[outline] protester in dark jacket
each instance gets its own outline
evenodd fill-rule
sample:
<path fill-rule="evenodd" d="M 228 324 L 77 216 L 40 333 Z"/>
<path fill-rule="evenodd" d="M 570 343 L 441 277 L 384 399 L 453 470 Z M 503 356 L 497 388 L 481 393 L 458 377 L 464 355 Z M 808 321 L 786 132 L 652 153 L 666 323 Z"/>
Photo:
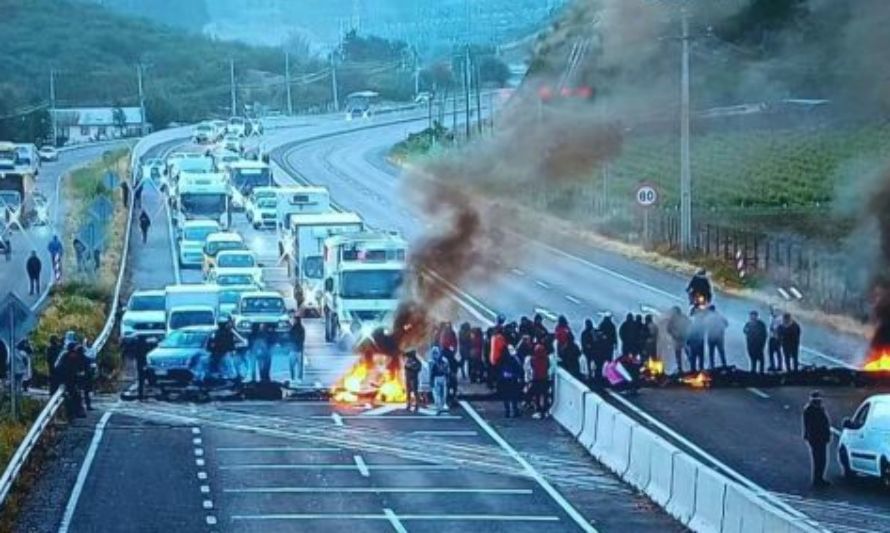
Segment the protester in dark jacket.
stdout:
<path fill-rule="evenodd" d="M 759 371 L 761 374 L 765 372 L 765 357 L 764 350 L 766 346 L 768 335 L 767 327 L 764 322 L 760 319 L 757 311 L 752 311 L 749 315 L 749 319 L 743 330 L 746 340 L 747 351 L 750 362 L 750 369 L 752 373 Z"/>
<path fill-rule="evenodd" d="M 677 370 L 679 373 L 683 373 L 683 361 L 684 353 L 687 348 L 687 341 L 691 325 L 689 318 L 685 316 L 679 307 L 674 306 L 671 311 L 666 327 L 667 333 L 671 340 L 676 362 Z"/>
<path fill-rule="evenodd" d="M 610 351 L 608 358 L 611 359 L 618 347 L 618 340 L 617 329 L 612 319 L 611 314 L 606 314 L 601 321 L 598 327 L 599 330 L 609 343 Z"/>
<path fill-rule="evenodd" d="M 415 412 L 419 411 L 420 404 L 419 385 L 419 376 L 422 368 L 422 364 L 418 358 L 416 351 L 411 350 L 405 354 L 404 368 L 406 389 L 406 410 L 412 411 L 412 400 Z"/>
<path fill-rule="evenodd" d="M 829 417 L 822 404 L 821 392 L 815 391 L 810 396 L 810 400 L 803 412 L 803 436 L 810 448 L 812 463 L 812 482 L 814 486 L 819 487 L 828 485 L 824 478 L 827 460 L 827 448 L 831 438 L 831 427 Z"/>
<path fill-rule="evenodd" d="M 147 237 L 149 229 L 151 225 L 151 221 L 148 215 L 145 210 L 142 210 L 139 217 L 139 226 L 141 230 L 143 243 L 147 243 Z"/>
<path fill-rule="evenodd" d="M 498 372 L 498 391 L 504 404 L 505 414 L 507 418 L 520 416 L 519 407 L 519 401 L 522 393 L 523 363 L 517 355 L 514 348 L 508 348 L 497 366 Z"/>
<path fill-rule="evenodd" d="M 591 319 L 586 319 L 584 328 L 582 331 L 580 340 L 581 344 L 581 352 L 586 358 L 589 364 L 595 360 L 596 354 L 596 336 L 597 332 Z"/>
<path fill-rule="evenodd" d="M 532 339 L 535 344 L 541 344 L 545 346 L 545 349 L 548 349 L 548 355 L 551 351 L 547 348 L 547 344 L 549 341 L 549 332 L 547 328 L 544 324 L 542 315 L 536 314 L 533 320 L 533 328 L 532 326 L 533 334 Z"/>
<path fill-rule="evenodd" d="M 86 370 L 87 361 L 82 351 L 78 351 L 78 345 L 74 343 L 69 343 L 60 363 L 59 370 L 60 379 L 65 388 L 65 400 L 66 412 L 69 418 L 79 417 L 82 418 L 86 416 L 82 402 L 82 398 L 79 387 L 80 381 L 80 377 Z"/>
<path fill-rule="evenodd" d="M 558 357 L 561 365 L 564 369 L 577 378 L 581 377 L 580 361 L 581 357 L 581 351 L 578 345 L 575 341 L 574 337 L 570 332 L 566 344 L 561 353 Z"/>
<path fill-rule="evenodd" d="M 484 336 L 481 328 L 472 328 L 470 332 L 468 364 L 469 368 L 469 377 L 471 383 L 482 383 L 484 380 Z"/>
<path fill-rule="evenodd" d="M 788 372 L 799 370 L 799 360 L 798 362 L 801 336 L 801 331 L 800 327 L 796 321 L 794 321 L 790 313 L 784 313 L 782 323 L 779 327 L 779 336 L 785 363 L 785 367 Z"/>
<path fill-rule="evenodd" d="M 37 255 L 36 251 L 32 251 L 26 262 L 26 269 L 29 280 L 29 295 L 40 294 L 40 277 L 42 266 L 41 262 Z"/>
<path fill-rule="evenodd" d="M 659 359 L 658 348 L 659 327 L 655 323 L 652 314 L 647 314 L 644 319 L 644 342 L 642 351 L 642 357 L 643 361 L 650 359 Z"/>
<path fill-rule="evenodd" d="M 637 330 L 633 314 L 628 313 L 625 320 L 618 329 L 618 333 L 621 343 L 621 354 L 624 356 L 636 353 L 636 344 Z"/>
<path fill-rule="evenodd" d="M 299 362 L 301 369 L 305 358 L 304 350 L 305 342 L 305 329 L 299 316 L 298 317 L 295 312 L 290 329 L 290 340 L 293 345 L 290 353 L 289 362 L 289 369 L 291 382 L 293 383 L 302 376 L 297 376 L 296 367 Z"/>

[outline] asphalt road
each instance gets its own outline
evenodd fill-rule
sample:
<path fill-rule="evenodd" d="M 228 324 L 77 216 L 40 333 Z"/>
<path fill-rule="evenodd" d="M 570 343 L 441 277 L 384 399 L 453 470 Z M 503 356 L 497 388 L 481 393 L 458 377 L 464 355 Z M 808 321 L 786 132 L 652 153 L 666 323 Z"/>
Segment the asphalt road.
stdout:
<path fill-rule="evenodd" d="M 93 457 L 68 503 L 71 531 L 261 531 L 326 530 L 345 527 L 358 531 L 458 531 L 471 527 L 484 531 L 583 531 L 582 523 L 593 522 L 600 531 L 624 531 L 632 523 L 635 531 L 671 531 L 683 528 L 592 461 L 554 421 L 500 421 L 498 404 L 463 405 L 446 416 L 410 415 L 397 406 L 380 408 L 296 402 L 243 402 L 194 405 L 155 402 L 123 402 L 107 398 L 105 424 L 94 438 L 86 457 Z M 160 287 L 176 280 L 160 197 L 147 188 L 142 201 L 154 219 L 147 244 L 133 243 L 131 283 L 134 288 Z M 325 353 L 322 345 L 314 364 L 321 379 L 339 374 L 353 360 L 349 354 Z M 264 261 L 271 261 L 272 233 L 253 231 L 236 215 L 236 227 Z M 344 127 L 336 122 L 307 126 L 305 136 Z M 276 266 L 265 271 L 274 286 L 283 284 Z M 201 274 L 182 270 L 182 282 L 198 281 Z M 486 420 L 498 420 L 499 431 L 493 430 Z M 510 434 L 505 442 L 498 433 Z M 516 450 L 506 441 L 517 441 Z"/>
<path fill-rule="evenodd" d="M 28 226 L 23 232 L 16 224 L 11 226 L 10 237 L 12 252 L 9 262 L 0 257 L 0 294 L 5 295 L 9 292 L 13 292 L 29 305 L 34 305 L 47 290 L 52 272 L 51 260 L 47 250 L 47 246 L 53 235 L 61 231 L 67 209 L 65 198 L 56 193 L 62 178 L 65 174 L 98 158 L 106 151 L 115 149 L 116 145 L 103 145 L 80 148 L 59 153 L 59 161 L 42 163 L 36 183 L 36 190 L 45 196 L 49 203 L 49 225 Z M 32 250 L 36 250 L 42 264 L 40 293 L 31 295 L 29 291 L 29 282 L 25 268 L 25 263 Z"/>
<path fill-rule="evenodd" d="M 725 464 L 829 525 L 853 524 L 866 530 L 881 531 L 890 529 L 885 496 L 868 483 L 848 484 L 837 479 L 837 465 L 831 466 L 836 485 L 827 491 L 811 492 L 808 487 L 809 458 L 800 435 L 800 412 L 810 390 L 798 389 L 738 390 L 716 391 L 646 390 L 630 400 Z M 472 297 L 461 299 L 490 320 L 498 313 L 514 316 L 540 311 L 550 316 L 565 314 L 576 328 L 580 328 L 583 319 L 607 311 L 620 318 L 630 311 L 637 313 L 644 307 L 662 311 L 684 303 L 685 279 L 626 258 L 552 236 L 542 244 L 541 231 L 536 238 L 524 239 L 521 251 L 505 250 L 499 278 L 460 287 Z M 334 198 L 346 209 L 360 212 L 372 226 L 398 230 L 414 240 L 432 226 L 410 205 L 398 171 L 382 159 L 387 148 L 424 124 L 420 122 L 346 134 L 329 140 L 297 144 L 278 153 L 279 163 L 316 184 L 329 186 Z M 842 334 L 804 321 L 802 362 L 827 366 L 858 365 L 866 347 L 864 339 Z M 727 342 L 730 364 L 747 367 L 741 330 L 750 309 L 766 310 L 756 302 L 718 293 L 716 303 L 730 321 Z M 862 398 L 877 391 L 861 389 L 826 389 L 826 404 L 838 428 L 842 417 L 849 416 Z M 633 411 L 633 406 L 623 405 L 624 410 Z"/>

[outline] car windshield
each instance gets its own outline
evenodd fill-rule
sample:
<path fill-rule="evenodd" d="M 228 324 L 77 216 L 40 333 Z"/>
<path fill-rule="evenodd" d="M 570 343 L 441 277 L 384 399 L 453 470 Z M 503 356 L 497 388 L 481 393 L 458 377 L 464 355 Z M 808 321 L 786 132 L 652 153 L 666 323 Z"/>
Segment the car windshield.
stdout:
<path fill-rule="evenodd" d="M 277 204 L 274 198 L 262 198 L 257 201 L 257 206 L 260 208 L 275 208 Z"/>
<path fill-rule="evenodd" d="M 131 299 L 127 309 L 133 311 L 165 311 L 165 295 L 134 295 Z"/>
<path fill-rule="evenodd" d="M 216 256 L 220 251 L 245 249 L 245 245 L 240 241 L 215 241 L 206 244 L 205 249 L 205 253 L 210 256 Z"/>
<path fill-rule="evenodd" d="M 304 259 L 302 267 L 302 272 L 304 277 L 314 279 L 321 279 L 323 276 L 323 257 L 319 256 L 311 256 Z"/>
<path fill-rule="evenodd" d="M 20 202 L 20 196 L 17 192 L 11 191 L 0 191 L 0 206 L 17 206 Z"/>
<path fill-rule="evenodd" d="M 219 215 L 225 211 L 226 203 L 226 195 L 222 194 L 180 194 L 180 203 L 183 211 L 188 214 L 193 215 L 201 215 L 210 217 Z"/>
<path fill-rule="evenodd" d="M 890 403 L 884 402 L 878 402 L 874 404 L 869 417 L 873 427 L 877 429 L 890 431 Z"/>
<path fill-rule="evenodd" d="M 221 274 L 216 279 L 216 283 L 223 286 L 242 285 L 254 285 L 254 277 L 248 274 Z"/>
<path fill-rule="evenodd" d="M 255 258 L 249 254 L 226 254 L 218 256 L 217 266 L 221 268 L 251 268 L 256 265 Z"/>
<path fill-rule="evenodd" d="M 343 298 L 352 299 L 395 299 L 402 283 L 403 273 L 397 270 L 381 270 L 379 271 L 357 271 L 342 273 L 342 284 L 340 293 Z"/>
<path fill-rule="evenodd" d="M 169 348 L 201 348 L 205 346 L 210 334 L 208 331 L 187 331 L 180 330 L 170 332 L 158 346 Z"/>
<path fill-rule="evenodd" d="M 201 325 L 215 325 L 215 317 L 213 312 L 208 310 L 200 310 L 186 311 L 182 310 L 180 311 L 175 311 L 171 316 L 169 325 L 171 330 L 179 329 L 190 326 Z"/>
<path fill-rule="evenodd" d="M 219 230 L 218 228 L 210 226 L 211 227 L 200 227 L 186 228 L 184 231 L 184 240 L 189 241 L 197 241 L 202 242 L 211 234 Z"/>
<path fill-rule="evenodd" d="M 272 297 L 253 297 L 242 300 L 241 308 L 242 314 L 279 314 L 284 312 L 284 302 L 282 298 Z"/>

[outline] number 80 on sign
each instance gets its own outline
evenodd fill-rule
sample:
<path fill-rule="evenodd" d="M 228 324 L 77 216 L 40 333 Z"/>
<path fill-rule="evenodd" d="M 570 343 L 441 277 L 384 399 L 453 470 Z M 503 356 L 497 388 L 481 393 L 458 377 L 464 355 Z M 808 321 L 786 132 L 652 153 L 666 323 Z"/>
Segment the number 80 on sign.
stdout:
<path fill-rule="evenodd" d="M 658 194 L 656 190 L 652 185 L 644 184 L 638 187 L 635 192 L 636 202 L 643 207 L 650 207 L 656 204 L 658 200 Z"/>

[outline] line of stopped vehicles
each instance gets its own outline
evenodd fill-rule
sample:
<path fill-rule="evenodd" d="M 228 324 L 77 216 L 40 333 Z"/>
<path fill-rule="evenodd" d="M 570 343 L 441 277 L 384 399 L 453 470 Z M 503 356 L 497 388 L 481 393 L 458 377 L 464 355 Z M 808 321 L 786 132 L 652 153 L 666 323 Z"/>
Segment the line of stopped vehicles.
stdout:
<path fill-rule="evenodd" d="M 407 243 L 398 233 L 369 228 L 358 214 L 335 209 L 327 188 L 294 184 L 278 185 L 265 154 L 243 147 L 244 130 L 235 129 L 221 136 L 202 134 L 210 122 L 197 126 L 193 139 L 198 146 L 172 152 L 165 157 L 142 160 L 139 172 L 141 187 L 155 187 L 167 201 L 174 242 L 174 257 L 184 276 L 197 282 L 138 288 L 129 297 L 120 320 L 120 337 L 125 346 L 142 340 L 147 348 L 147 379 L 163 392 L 189 387 L 223 387 L 236 391 L 247 377 L 239 366 L 244 354 L 257 348 L 252 340 L 262 336 L 264 349 L 274 353 L 288 350 L 293 315 L 303 317 L 308 336 L 312 328 L 324 329 L 324 340 L 345 355 L 358 340 L 389 324 L 396 308 L 404 276 Z M 226 357 L 220 369 L 208 370 L 212 337 L 221 322 L 231 322 L 242 340 L 234 354 Z M 243 216 L 246 223 L 239 223 L 236 216 Z M 281 181 L 293 183 L 288 176 Z"/>

